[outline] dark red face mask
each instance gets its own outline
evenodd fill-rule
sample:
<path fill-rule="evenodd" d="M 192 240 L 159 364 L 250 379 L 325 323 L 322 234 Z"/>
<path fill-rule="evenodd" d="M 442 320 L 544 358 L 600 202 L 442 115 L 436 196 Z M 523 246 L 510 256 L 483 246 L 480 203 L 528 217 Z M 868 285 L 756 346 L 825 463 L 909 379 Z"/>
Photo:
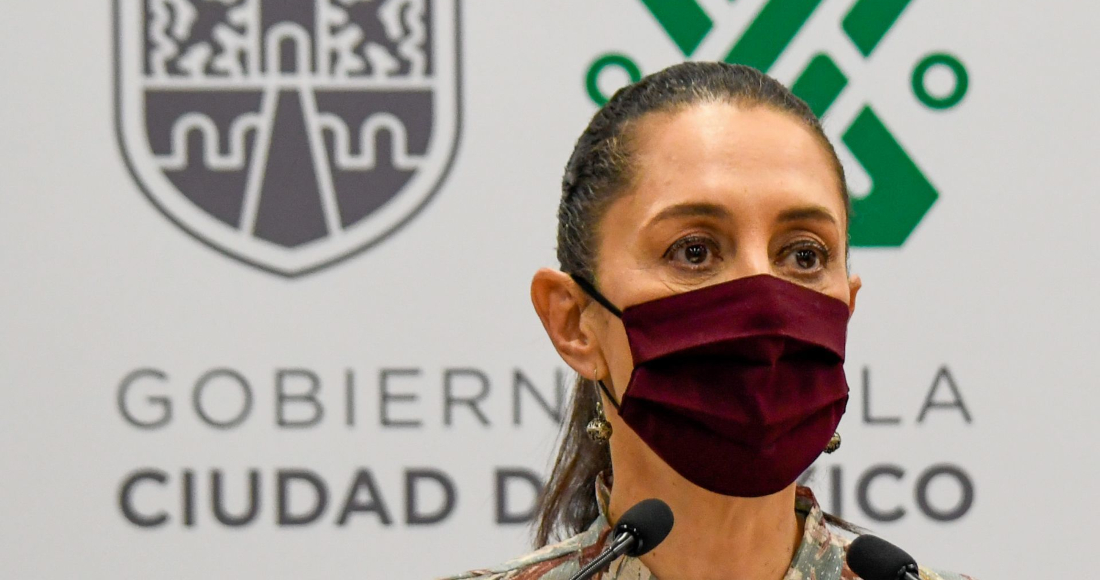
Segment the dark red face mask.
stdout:
<path fill-rule="evenodd" d="M 786 489 L 820 454 L 831 439 L 848 401 L 848 388 L 843 368 L 849 310 L 845 302 L 769 275 L 755 275 L 635 305 L 621 312 L 586 280 L 573 276 L 584 290 L 623 321 L 635 366 L 621 403 L 600 383 L 623 419 L 655 453 L 682 476 L 704 489 L 730 496 L 759 497 Z"/>

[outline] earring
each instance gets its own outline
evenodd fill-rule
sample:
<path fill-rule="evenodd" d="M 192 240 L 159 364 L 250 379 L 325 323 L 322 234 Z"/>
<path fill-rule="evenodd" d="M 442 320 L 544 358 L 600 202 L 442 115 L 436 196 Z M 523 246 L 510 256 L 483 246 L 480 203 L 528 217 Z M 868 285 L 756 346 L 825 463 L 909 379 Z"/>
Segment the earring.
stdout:
<path fill-rule="evenodd" d="M 841 436 L 838 432 L 834 432 L 834 433 L 824 450 L 824 452 L 830 454 L 836 451 L 840 448 L 841 444 Z"/>
<path fill-rule="evenodd" d="M 591 419 L 586 426 L 586 433 L 591 440 L 599 444 L 606 444 L 609 440 L 612 434 L 612 426 L 607 420 L 602 407 L 602 399 L 598 389 L 595 394 L 597 395 L 595 404 L 596 416 Z"/>

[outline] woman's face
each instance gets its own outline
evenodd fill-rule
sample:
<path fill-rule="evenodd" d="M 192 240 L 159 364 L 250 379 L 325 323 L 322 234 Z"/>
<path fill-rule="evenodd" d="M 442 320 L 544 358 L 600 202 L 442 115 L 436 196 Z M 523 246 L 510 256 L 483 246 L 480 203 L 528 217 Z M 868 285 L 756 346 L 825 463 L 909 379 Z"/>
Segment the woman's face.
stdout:
<path fill-rule="evenodd" d="M 846 265 L 846 211 L 830 156 L 811 131 L 793 116 L 762 106 L 746 108 L 724 103 L 696 105 L 676 112 L 646 115 L 633 127 L 633 181 L 607 211 L 599 225 L 596 279 L 599 290 L 620 308 L 751 275 L 770 274 L 839 299 L 853 308 L 860 279 L 848 276 Z M 620 401 L 634 367 L 622 322 L 598 305 L 589 304 L 582 313 L 582 321 L 598 339 L 597 372 L 610 383 Z"/>

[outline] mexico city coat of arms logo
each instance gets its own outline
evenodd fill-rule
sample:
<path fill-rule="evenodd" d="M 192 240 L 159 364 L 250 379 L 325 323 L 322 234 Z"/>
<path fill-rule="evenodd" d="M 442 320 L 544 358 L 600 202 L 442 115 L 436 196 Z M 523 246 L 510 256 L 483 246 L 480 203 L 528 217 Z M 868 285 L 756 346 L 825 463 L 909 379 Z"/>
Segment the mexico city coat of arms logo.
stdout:
<path fill-rule="evenodd" d="M 438 189 L 453 161 L 460 129 L 460 32 L 457 0 L 115 0 L 116 122 L 122 154 L 139 186 L 164 215 L 200 241 L 246 263 L 283 276 L 299 276 L 331 265 L 379 242 L 414 217 Z"/>

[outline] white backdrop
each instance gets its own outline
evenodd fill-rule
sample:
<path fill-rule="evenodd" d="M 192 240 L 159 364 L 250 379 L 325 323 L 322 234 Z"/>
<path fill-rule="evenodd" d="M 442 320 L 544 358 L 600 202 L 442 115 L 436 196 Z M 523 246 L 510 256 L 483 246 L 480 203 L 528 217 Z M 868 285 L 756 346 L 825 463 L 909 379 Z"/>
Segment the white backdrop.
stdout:
<path fill-rule="evenodd" d="M 181 230 L 145 197 L 150 184 L 130 172 L 116 133 L 115 44 L 129 51 L 108 1 L 7 2 L 0 39 L 0 288 L 0 465 L 0 576 L 7 578 L 426 578 L 495 563 L 528 550 L 526 525 L 497 522 L 499 470 L 545 471 L 558 428 L 533 391 L 551 408 L 571 382 L 528 304 L 528 282 L 537 267 L 556 264 L 553 249 L 561 167 L 595 107 L 584 86 L 590 65 L 605 53 L 625 54 L 646 74 L 686 57 L 656 16 L 639 0 L 433 3 L 427 20 L 434 65 L 423 84 L 436 95 L 432 130 L 458 125 L 456 141 L 438 140 L 433 177 L 408 195 L 430 199 L 401 228 L 342 262 L 290 279 L 228 257 Z M 849 80 L 825 120 L 835 140 L 868 103 L 939 193 L 935 203 L 900 247 L 854 248 L 851 266 L 865 281 L 850 333 L 848 374 L 853 393 L 842 428 L 844 448 L 815 467 L 811 481 L 824 505 L 904 546 L 922 563 L 990 578 L 1082 576 L 1090 572 L 1092 489 L 1100 472 L 1095 433 L 1099 264 L 1094 250 L 1100 173 L 1095 157 L 1099 6 L 1069 1 L 958 2 L 913 0 L 869 57 L 862 56 L 840 26 L 853 0 L 825 0 L 770 69 L 790 84 L 814 54 L 829 54 Z M 969 81 L 961 102 L 940 110 L 923 105 L 910 86 L 914 67 L 932 53 L 948 53 L 964 65 Z M 710 25 L 691 58 L 720 59 L 765 3 L 760 0 L 699 1 Z M 221 504 L 232 517 L 247 513 L 250 469 L 257 474 L 256 514 L 245 526 L 225 526 L 212 513 L 214 479 L 221 479 Z M 505 515 L 523 515 L 534 492 L 526 478 L 508 478 Z M 952 93 L 954 77 L 941 65 L 923 79 L 933 97 Z M 857 194 L 872 186 L 852 154 L 840 146 Z M 597 82 L 607 92 L 627 77 L 610 66 Z M 324 237 L 309 250 L 333 257 Z M 307 523 L 279 522 L 279 508 Z M 119 0 L 123 16 L 144 6 Z M 474 406 L 447 399 L 480 397 Z"/>

